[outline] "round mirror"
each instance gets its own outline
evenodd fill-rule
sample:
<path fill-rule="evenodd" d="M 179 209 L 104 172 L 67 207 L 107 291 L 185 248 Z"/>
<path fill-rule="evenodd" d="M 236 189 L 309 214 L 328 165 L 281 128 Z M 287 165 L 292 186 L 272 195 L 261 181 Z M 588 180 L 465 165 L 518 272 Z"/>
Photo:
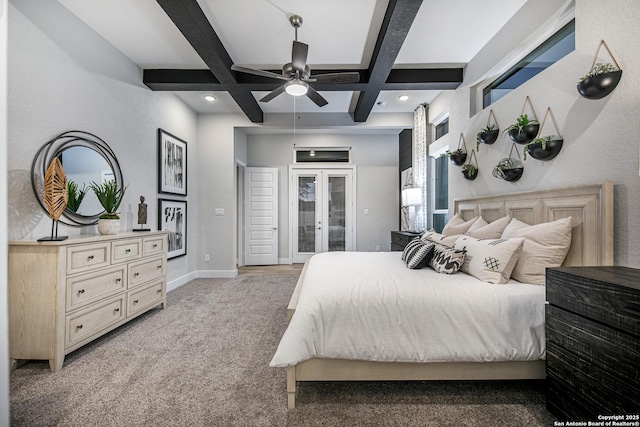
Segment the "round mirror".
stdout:
<path fill-rule="evenodd" d="M 31 175 L 32 186 L 37 199 L 44 208 L 43 195 L 36 188 L 42 188 L 42 182 L 47 168 L 53 159 L 57 157 L 61 161 L 67 180 L 70 193 L 74 192 L 75 198 L 70 194 L 69 202 L 63 214 L 64 219 L 60 221 L 69 225 L 81 226 L 96 224 L 98 218 L 104 211 L 95 194 L 90 188 L 91 183 L 101 184 L 114 179 L 118 186 L 122 188 L 123 182 L 122 174 L 114 153 L 108 145 L 103 140 L 96 136 L 82 131 L 69 131 L 58 136 L 44 144 L 37 153 L 33 161 Z"/>

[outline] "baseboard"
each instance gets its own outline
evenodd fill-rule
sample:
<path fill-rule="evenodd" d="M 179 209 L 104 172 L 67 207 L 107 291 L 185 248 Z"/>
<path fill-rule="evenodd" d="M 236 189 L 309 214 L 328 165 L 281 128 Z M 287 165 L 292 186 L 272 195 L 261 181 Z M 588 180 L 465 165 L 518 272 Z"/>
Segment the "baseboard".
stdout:
<path fill-rule="evenodd" d="M 293 263 L 292 259 L 290 258 L 279 258 L 278 260 L 278 264 L 283 265 L 292 265 Z"/>
<path fill-rule="evenodd" d="M 237 268 L 232 270 L 199 270 L 195 272 L 197 278 L 233 278 L 237 277 L 238 273 Z"/>
<path fill-rule="evenodd" d="M 171 281 L 167 283 L 167 292 L 175 289 L 183 285 L 196 278 L 197 278 L 196 272 L 192 272 L 190 273 L 185 275 L 177 279 Z"/>

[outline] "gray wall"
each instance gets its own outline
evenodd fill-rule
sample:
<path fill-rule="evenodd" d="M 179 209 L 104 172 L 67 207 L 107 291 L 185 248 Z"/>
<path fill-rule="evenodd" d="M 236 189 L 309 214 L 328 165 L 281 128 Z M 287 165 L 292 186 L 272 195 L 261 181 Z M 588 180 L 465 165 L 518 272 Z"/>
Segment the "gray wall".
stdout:
<path fill-rule="evenodd" d="M 640 112 L 640 29 L 636 22 L 640 14 L 640 3 L 636 0 L 619 0 L 610 6 L 598 1 L 577 0 L 576 5 L 576 50 L 491 106 L 500 126 L 504 129 L 520 114 L 526 95 L 530 98 L 541 122 L 548 106 L 552 109 L 564 138 L 564 146 L 557 158 L 547 163 L 528 158 L 522 178 L 514 184 L 491 177 L 491 171 L 500 158 L 508 157 L 511 144 L 508 137 L 502 137 L 494 144 L 481 146 L 478 155 L 480 173 L 476 181 L 465 181 L 456 166 L 450 166 L 449 181 L 450 210 L 454 199 L 487 194 L 495 194 L 613 181 L 615 185 L 615 258 L 617 265 L 640 267 L 640 182 L 639 174 Z M 468 149 L 475 148 L 475 133 L 486 125 L 489 108 L 474 115 L 470 107 L 473 92 L 471 85 L 501 58 L 505 57 L 557 11 L 559 4 L 554 0 L 530 0 L 516 16 L 468 65 L 465 85 L 457 90 L 440 96 L 430 105 L 430 115 L 434 117 L 448 109 L 450 116 L 450 132 L 446 141 L 451 146 L 456 147 L 460 133 L 464 134 Z M 601 39 L 606 41 L 624 71 L 620 84 L 612 94 L 601 100 L 586 100 L 576 92 L 576 80 L 588 72 Z M 546 122 L 543 134 L 555 133 L 553 126 Z"/>
<path fill-rule="evenodd" d="M 356 204 L 357 208 L 356 223 L 356 251 L 375 251 L 378 245 L 382 251 L 390 251 L 390 231 L 397 229 L 399 212 L 398 175 L 398 134 L 380 135 L 367 135 L 326 133 L 324 134 L 311 134 L 249 135 L 247 145 L 247 165 L 257 167 L 277 167 L 279 171 L 279 258 L 283 260 L 290 258 L 289 237 L 289 218 L 288 197 L 289 193 L 288 166 L 293 163 L 293 147 L 351 147 L 351 159 L 357 170 Z M 363 214 L 365 209 L 369 211 L 368 215 Z"/>
<path fill-rule="evenodd" d="M 198 201 L 197 161 L 196 114 L 173 94 L 152 92 L 141 83 L 141 71 L 137 66 L 57 2 L 28 0 L 9 3 L 8 72 L 8 119 L 9 239 L 34 239 L 50 234 L 51 221 L 36 203 L 29 184 L 29 172 L 34 155 L 41 145 L 59 133 L 69 130 L 83 130 L 99 136 L 111 146 L 119 160 L 128 189 L 121 210 L 122 230 L 137 226 L 137 207 L 140 195 L 144 195 L 149 208 L 148 225 L 154 230 L 157 225 L 157 129 L 161 128 L 187 141 L 189 194 L 187 256 L 170 261 L 168 265 L 168 282 L 182 280 L 195 270 L 195 262 Z M 95 226 L 79 228 L 60 225 L 59 235 L 96 234 Z"/>

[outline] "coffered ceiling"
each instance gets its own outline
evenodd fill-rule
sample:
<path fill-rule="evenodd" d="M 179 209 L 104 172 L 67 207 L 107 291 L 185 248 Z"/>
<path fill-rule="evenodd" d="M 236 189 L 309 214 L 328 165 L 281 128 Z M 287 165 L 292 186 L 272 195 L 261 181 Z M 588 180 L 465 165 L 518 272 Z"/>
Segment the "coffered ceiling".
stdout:
<path fill-rule="evenodd" d="M 466 63 L 486 44 L 527 0 L 321 0 L 57 0 L 144 70 L 143 82 L 154 91 L 173 91 L 197 112 L 243 112 L 252 122 L 261 123 L 267 113 L 349 113 L 355 122 L 365 122 L 371 113 L 412 112 L 420 103 L 431 102 L 440 91 L 454 89 L 461 84 Z M 290 61 L 295 31 L 288 20 L 292 14 L 300 15 L 304 22 L 298 30 L 298 40 L 309 45 L 307 62 L 313 74 L 337 72 L 359 72 L 358 83 L 310 83 L 329 103 L 320 108 L 306 97 L 293 97 L 285 93 L 266 103 L 258 101 L 265 95 L 281 85 L 283 81 L 231 71 L 232 64 L 280 73 L 281 67 Z M 204 100 L 204 94 L 213 94 L 217 99 L 210 103 Z M 406 101 L 399 101 L 398 95 L 409 95 Z"/>

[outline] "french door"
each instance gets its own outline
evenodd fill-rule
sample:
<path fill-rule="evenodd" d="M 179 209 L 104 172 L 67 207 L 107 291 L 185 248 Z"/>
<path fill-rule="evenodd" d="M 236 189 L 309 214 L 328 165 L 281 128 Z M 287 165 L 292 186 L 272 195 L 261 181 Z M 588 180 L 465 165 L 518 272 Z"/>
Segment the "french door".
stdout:
<path fill-rule="evenodd" d="M 313 255 L 320 252 L 337 251 L 350 251 L 355 249 L 355 239 L 354 232 L 355 228 L 354 189 L 354 172 L 353 168 L 329 169 L 318 169 L 292 168 L 290 173 L 291 185 L 290 203 L 291 209 L 293 263 L 304 262 Z"/>

